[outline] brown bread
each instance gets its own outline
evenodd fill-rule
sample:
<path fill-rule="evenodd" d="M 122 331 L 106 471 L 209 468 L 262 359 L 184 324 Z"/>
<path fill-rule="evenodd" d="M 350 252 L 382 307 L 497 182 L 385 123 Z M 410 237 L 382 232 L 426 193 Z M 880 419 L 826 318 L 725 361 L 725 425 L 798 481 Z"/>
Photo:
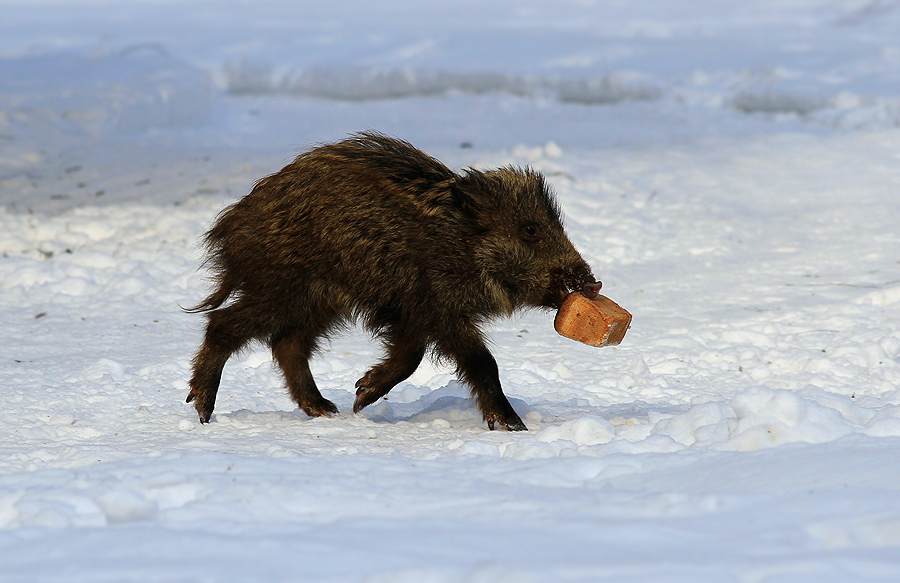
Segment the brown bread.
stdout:
<path fill-rule="evenodd" d="M 572 292 L 563 302 L 558 311 L 553 325 L 558 333 L 564 336 L 595 347 L 610 345 L 619 345 L 631 323 L 632 315 L 607 297 L 599 294 L 591 300 L 580 292 Z"/>

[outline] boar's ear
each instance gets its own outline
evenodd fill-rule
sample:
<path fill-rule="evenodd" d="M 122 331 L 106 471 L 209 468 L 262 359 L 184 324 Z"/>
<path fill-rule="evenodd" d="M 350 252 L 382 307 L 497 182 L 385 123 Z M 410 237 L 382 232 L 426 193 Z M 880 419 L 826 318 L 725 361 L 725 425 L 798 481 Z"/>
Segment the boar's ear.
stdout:
<path fill-rule="evenodd" d="M 441 216 L 460 225 L 480 231 L 486 229 L 484 225 L 488 216 L 490 185 L 490 178 L 483 173 L 468 169 L 464 175 L 456 175 L 452 178 L 435 183 L 430 184 L 428 189 L 422 191 L 416 199 L 419 207 L 427 215 Z"/>
<path fill-rule="evenodd" d="M 455 181 L 451 189 L 454 206 L 467 218 L 480 225 L 487 222 L 491 209 L 495 202 L 498 186 L 496 177 L 468 167 Z"/>
<path fill-rule="evenodd" d="M 445 220 L 471 226 L 475 224 L 475 210 L 465 191 L 458 184 L 458 176 L 450 179 L 430 184 L 428 188 L 423 190 L 413 199 L 423 214 L 427 216 L 441 217 Z"/>

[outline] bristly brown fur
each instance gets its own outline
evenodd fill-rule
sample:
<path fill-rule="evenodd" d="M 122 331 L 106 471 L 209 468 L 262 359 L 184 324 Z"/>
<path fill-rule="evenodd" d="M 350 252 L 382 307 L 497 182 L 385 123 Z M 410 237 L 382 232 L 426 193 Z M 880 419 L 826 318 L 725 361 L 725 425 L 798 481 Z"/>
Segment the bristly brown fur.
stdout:
<path fill-rule="evenodd" d="M 511 430 L 526 429 L 501 390 L 496 363 L 487 348 L 480 327 L 486 321 L 526 307 L 556 308 L 565 294 L 595 280 L 590 269 L 571 244 L 562 227 L 560 211 L 542 176 L 532 170 L 507 167 L 491 171 L 467 170 L 459 174 L 405 142 L 371 131 L 305 152 L 279 172 L 260 180 L 248 195 L 223 211 L 205 237 L 215 290 L 191 311 L 207 313 L 208 322 L 204 341 L 195 357 L 188 402 L 194 401 L 202 423 L 210 421 L 223 367 L 230 356 L 252 340 L 266 341 L 284 374 L 291 396 L 309 416 L 336 414 L 337 408 L 320 394 L 307 365 L 319 342 L 349 321 L 357 320 L 384 341 L 387 355 L 358 381 L 354 412 L 376 401 L 414 372 L 427 350 L 456 364 L 458 375 L 469 385 L 490 428 L 497 422 Z"/>

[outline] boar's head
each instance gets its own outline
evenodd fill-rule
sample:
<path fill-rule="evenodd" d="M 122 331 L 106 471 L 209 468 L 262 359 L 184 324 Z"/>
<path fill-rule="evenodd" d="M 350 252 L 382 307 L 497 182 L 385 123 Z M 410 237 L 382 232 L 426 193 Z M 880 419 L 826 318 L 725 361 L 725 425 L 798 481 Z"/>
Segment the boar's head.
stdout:
<path fill-rule="evenodd" d="M 563 227 L 560 210 L 542 175 L 532 170 L 508 167 L 486 172 L 468 170 L 458 183 L 473 206 L 472 213 L 479 227 L 474 248 L 474 258 L 484 283 L 502 311 L 508 313 L 520 308 L 537 307 L 556 309 L 569 292 L 583 291 L 588 295 L 595 295 L 600 286 L 589 267 L 570 241 Z"/>

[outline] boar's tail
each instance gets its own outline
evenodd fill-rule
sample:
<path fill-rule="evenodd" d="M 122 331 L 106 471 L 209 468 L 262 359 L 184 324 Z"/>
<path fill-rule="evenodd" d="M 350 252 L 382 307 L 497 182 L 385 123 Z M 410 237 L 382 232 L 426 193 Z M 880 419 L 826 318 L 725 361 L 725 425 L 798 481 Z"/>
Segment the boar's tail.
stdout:
<path fill-rule="evenodd" d="M 219 307 L 231 296 L 239 289 L 240 285 L 233 277 L 229 277 L 229 272 L 225 267 L 219 254 L 216 253 L 209 256 L 205 263 L 213 265 L 211 267 L 215 274 L 213 278 L 216 284 L 215 290 L 200 303 L 193 307 L 189 308 L 182 308 L 185 312 L 192 313 L 197 313 L 210 311 Z M 207 245 L 210 247 L 217 247 L 221 248 L 222 245 L 212 240 L 212 236 L 208 233 L 207 238 Z"/>
<path fill-rule="evenodd" d="M 216 284 L 213 292 L 205 298 L 202 302 L 191 308 L 181 308 L 188 313 L 195 313 L 206 312 L 217 309 L 233 294 L 240 288 L 240 281 L 235 278 L 229 268 L 230 261 L 226 258 L 226 243 L 230 235 L 235 229 L 232 223 L 237 203 L 225 208 L 218 216 L 214 225 L 203 237 L 203 243 L 208 253 L 202 265 L 214 273 L 212 279 Z"/>
<path fill-rule="evenodd" d="M 224 303 L 232 293 L 233 290 L 228 286 L 222 285 L 214 292 L 207 297 L 200 303 L 194 307 L 186 308 L 181 308 L 188 313 L 198 313 L 210 311 L 216 309 Z"/>

